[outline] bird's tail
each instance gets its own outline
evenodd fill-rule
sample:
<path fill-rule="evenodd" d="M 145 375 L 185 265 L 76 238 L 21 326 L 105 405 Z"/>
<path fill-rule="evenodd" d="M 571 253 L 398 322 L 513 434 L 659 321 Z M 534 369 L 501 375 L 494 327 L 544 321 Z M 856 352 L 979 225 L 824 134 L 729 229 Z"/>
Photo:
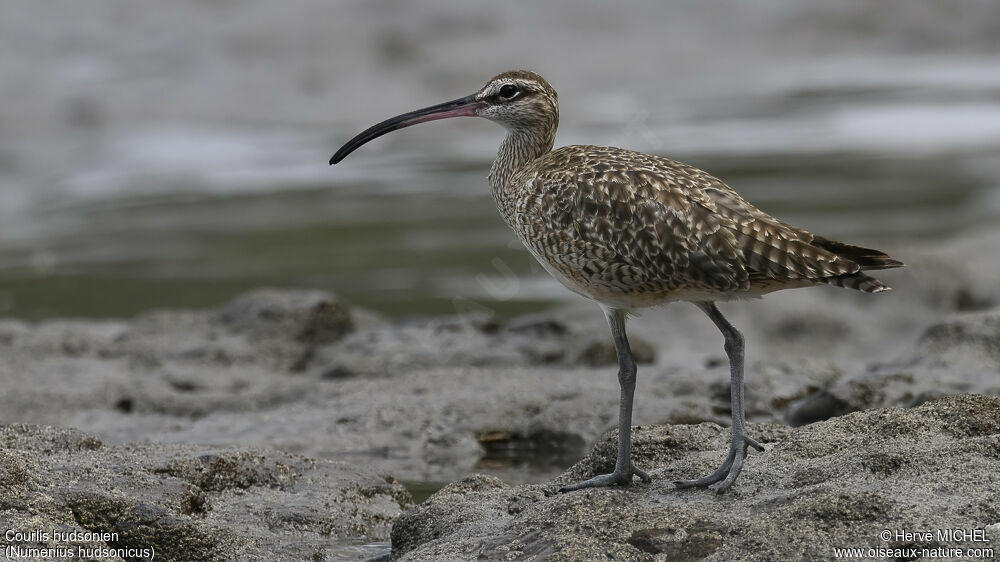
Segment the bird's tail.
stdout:
<path fill-rule="evenodd" d="M 860 272 L 857 273 L 824 278 L 821 281 L 827 284 L 834 286 L 847 288 L 869 293 L 876 293 L 891 290 L 891 288 L 879 280 Z"/>
<path fill-rule="evenodd" d="M 847 288 L 869 293 L 875 293 L 892 289 L 880 281 L 862 272 L 868 270 L 878 270 L 902 267 L 903 263 L 878 250 L 846 244 L 822 238 L 817 236 L 811 243 L 825 249 L 860 266 L 859 272 L 825 278 L 821 281 L 830 285 Z"/>
<path fill-rule="evenodd" d="M 903 267 L 903 263 L 878 250 L 845 244 L 817 236 L 812 240 L 811 244 L 827 250 L 840 257 L 845 258 L 859 265 L 862 271 L 869 270 L 877 270 Z"/>

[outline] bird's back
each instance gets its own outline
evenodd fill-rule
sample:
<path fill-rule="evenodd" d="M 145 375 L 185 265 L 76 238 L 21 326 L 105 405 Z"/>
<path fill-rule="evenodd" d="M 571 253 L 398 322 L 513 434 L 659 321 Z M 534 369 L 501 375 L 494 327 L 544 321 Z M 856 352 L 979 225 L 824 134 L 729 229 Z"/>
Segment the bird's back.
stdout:
<path fill-rule="evenodd" d="M 897 267 L 903 264 L 878 251 L 830 241 L 784 223 L 757 209 L 718 179 L 697 168 L 662 157 L 610 147 L 578 145 L 560 148 L 542 155 L 513 175 L 498 202 L 510 224 L 542 265 L 573 290 L 600 301 L 630 307 L 649 306 L 672 300 L 711 300 L 754 296 L 775 290 L 825 283 L 871 292 L 886 290 L 886 285 L 864 274 L 864 270 Z"/>

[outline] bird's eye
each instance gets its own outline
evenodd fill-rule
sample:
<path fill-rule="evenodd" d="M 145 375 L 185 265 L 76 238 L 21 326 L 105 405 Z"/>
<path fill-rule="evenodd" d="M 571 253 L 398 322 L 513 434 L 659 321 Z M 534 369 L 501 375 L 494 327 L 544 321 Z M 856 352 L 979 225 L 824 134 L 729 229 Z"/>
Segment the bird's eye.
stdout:
<path fill-rule="evenodd" d="M 502 99 L 506 100 L 510 100 L 514 98 L 519 92 L 518 87 L 512 84 L 506 84 L 500 88 L 498 95 Z"/>

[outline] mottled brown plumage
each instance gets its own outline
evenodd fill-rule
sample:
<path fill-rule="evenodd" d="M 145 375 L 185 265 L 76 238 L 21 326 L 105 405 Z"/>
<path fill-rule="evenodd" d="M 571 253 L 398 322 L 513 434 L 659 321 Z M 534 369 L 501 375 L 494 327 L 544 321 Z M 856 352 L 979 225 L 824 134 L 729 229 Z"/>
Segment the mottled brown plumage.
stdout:
<path fill-rule="evenodd" d="M 717 310 L 714 301 L 759 296 L 776 290 L 826 284 L 873 293 L 889 289 L 864 271 L 901 267 L 902 263 L 881 252 L 825 239 L 784 223 L 756 208 L 718 179 L 701 170 L 666 158 L 618 148 L 581 145 L 552 149 L 559 118 L 556 92 L 541 76 L 528 71 L 509 71 L 496 76 L 474 95 L 392 118 L 367 129 L 343 146 L 331 159 L 332 165 L 364 143 L 392 130 L 431 120 L 459 116 L 481 116 L 503 125 L 507 132 L 487 178 L 500 213 L 539 262 L 566 287 L 599 303 L 607 316 L 618 353 L 622 394 L 619 430 L 620 442 L 615 471 L 563 489 L 630 483 L 634 475 L 648 482 L 648 475 L 630 463 L 631 412 L 636 370 L 625 334 L 626 312 L 678 300 L 692 301 L 704 310 L 724 335 L 732 378 L 733 438 L 728 458 L 713 474 L 700 479 L 676 483 L 681 487 L 702 487 L 721 482 L 719 492 L 729 487 L 740 473 L 747 446 L 763 449 L 746 435 L 743 405 L 743 337 Z"/>
<path fill-rule="evenodd" d="M 786 224 L 757 209 L 716 178 L 700 170 L 669 159 L 616 148 L 589 146 L 570 146 L 551 151 L 529 162 L 510 177 L 501 207 L 512 209 L 506 218 L 528 248 L 574 290 L 601 302 L 627 307 L 642 307 L 675 300 L 712 300 L 756 296 L 779 289 L 827 283 L 875 293 L 888 288 L 861 271 L 902 265 L 881 252 L 832 242 Z"/>

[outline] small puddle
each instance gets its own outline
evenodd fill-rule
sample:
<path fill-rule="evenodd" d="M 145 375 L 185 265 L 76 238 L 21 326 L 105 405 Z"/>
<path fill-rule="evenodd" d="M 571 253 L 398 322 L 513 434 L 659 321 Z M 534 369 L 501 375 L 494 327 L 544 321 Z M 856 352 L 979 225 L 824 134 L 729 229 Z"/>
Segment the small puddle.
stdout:
<path fill-rule="evenodd" d="M 551 480 L 582 459 L 586 452 L 586 444 L 575 435 L 552 434 L 547 433 L 522 436 L 501 431 L 481 433 L 477 438 L 486 452 L 475 465 L 472 472 L 496 477 L 510 485 L 546 483 Z M 412 494 L 415 503 L 421 503 L 449 483 L 441 481 L 402 480 L 401 484 Z"/>
<path fill-rule="evenodd" d="M 330 550 L 324 552 L 328 557 L 324 560 L 335 561 L 357 561 L 362 560 L 366 562 L 375 562 L 388 561 L 391 553 L 391 545 L 388 543 L 359 543 L 355 544 L 338 545 Z"/>
<path fill-rule="evenodd" d="M 400 482 L 410 493 L 413 497 L 414 503 L 419 504 L 423 502 L 432 495 L 449 483 L 448 482 L 436 481 L 402 480 Z"/>

